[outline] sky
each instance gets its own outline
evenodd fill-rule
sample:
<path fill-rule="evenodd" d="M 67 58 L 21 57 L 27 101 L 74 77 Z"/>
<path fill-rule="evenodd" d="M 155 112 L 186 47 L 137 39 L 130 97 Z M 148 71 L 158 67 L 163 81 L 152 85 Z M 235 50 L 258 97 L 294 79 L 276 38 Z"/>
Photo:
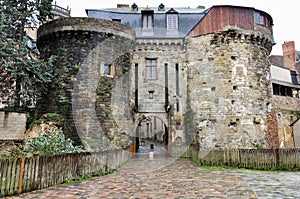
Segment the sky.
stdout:
<path fill-rule="evenodd" d="M 95 9 L 112 8 L 116 8 L 117 4 L 128 4 L 131 6 L 134 2 L 140 7 L 157 7 L 162 3 L 167 7 L 186 7 L 195 8 L 200 5 L 208 8 L 214 5 L 228 5 L 241 6 L 252 7 L 256 9 L 261 10 L 268 13 L 273 19 L 273 33 L 274 39 L 276 44 L 274 45 L 272 50 L 271 55 L 282 55 L 282 44 L 286 41 L 295 41 L 296 50 L 300 50 L 300 30 L 298 26 L 297 14 L 299 11 L 297 1 L 293 0 L 287 0 L 283 1 L 271 0 L 197 0 L 151 0 L 145 1 L 147 0 L 53 0 L 53 2 L 62 7 L 67 8 L 71 8 L 71 17 L 87 17 L 85 9 Z"/>

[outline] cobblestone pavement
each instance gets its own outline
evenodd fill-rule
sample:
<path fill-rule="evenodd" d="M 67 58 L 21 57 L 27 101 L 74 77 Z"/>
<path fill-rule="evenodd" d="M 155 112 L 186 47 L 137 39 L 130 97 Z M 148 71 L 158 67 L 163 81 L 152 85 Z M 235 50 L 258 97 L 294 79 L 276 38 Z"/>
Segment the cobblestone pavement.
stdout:
<path fill-rule="evenodd" d="M 239 170 L 239 174 L 244 178 L 252 188 L 260 199 L 300 199 L 300 172 L 286 172 L 264 171 L 243 170 Z"/>
<path fill-rule="evenodd" d="M 149 199 L 178 198 L 197 198 L 232 199 L 252 199 L 256 198 L 260 199 L 271 198 L 281 199 L 290 198 L 300 198 L 300 185 L 298 185 L 300 178 L 300 173 L 280 172 L 271 172 L 244 170 L 214 169 L 209 169 L 199 168 L 196 163 L 189 159 L 181 159 L 156 157 L 150 158 L 148 153 L 130 160 L 117 171 L 115 173 L 105 176 L 93 178 L 89 180 L 54 186 L 49 188 L 19 195 L 7 198 L 13 199 L 22 198 L 38 199 L 43 198 L 56 198 L 79 199 L 118 198 L 122 199 L 129 198 L 145 198 Z"/>

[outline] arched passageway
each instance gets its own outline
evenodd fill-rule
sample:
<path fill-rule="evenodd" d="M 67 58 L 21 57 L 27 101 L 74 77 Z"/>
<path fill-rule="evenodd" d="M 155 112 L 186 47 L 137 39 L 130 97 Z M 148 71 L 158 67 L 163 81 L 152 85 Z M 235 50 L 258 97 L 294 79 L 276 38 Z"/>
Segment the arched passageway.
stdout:
<path fill-rule="evenodd" d="M 136 153 L 139 154 L 147 154 L 150 152 L 154 152 L 154 154 L 167 154 L 168 152 L 169 137 L 168 128 L 166 124 L 159 117 L 153 116 L 149 116 L 139 121 L 139 122 L 136 128 L 136 135 L 135 139 L 136 147 Z"/>

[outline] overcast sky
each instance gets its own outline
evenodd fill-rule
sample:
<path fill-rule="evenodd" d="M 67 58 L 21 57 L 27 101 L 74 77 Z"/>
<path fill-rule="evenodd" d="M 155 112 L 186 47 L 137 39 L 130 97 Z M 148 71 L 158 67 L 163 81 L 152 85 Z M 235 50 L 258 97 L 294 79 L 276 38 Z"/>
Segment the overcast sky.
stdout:
<path fill-rule="evenodd" d="M 197 0 L 137 0 L 53 0 L 58 5 L 66 8 L 68 6 L 71 10 L 71 17 L 86 17 L 85 9 L 94 9 L 111 8 L 115 8 L 117 4 L 127 4 L 131 5 L 135 3 L 140 7 L 157 7 L 161 2 L 167 7 L 188 7 L 195 8 L 200 5 L 204 6 L 208 8 L 214 5 L 233 5 L 240 6 L 253 7 L 256 9 L 264 11 L 271 15 L 273 19 L 274 24 L 273 29 L 274 39 L 276 43 L 272 50 L 271 54 L 276 55 L 282 55 L 282 48 L 281 46 L 284 41 L 295 41 L 296 49 L 300 51 L 300 30 L 298 26 L 297 15 L 299 11 L 296 0 L 287 0 L 283 1 L 271 0 Z"/>

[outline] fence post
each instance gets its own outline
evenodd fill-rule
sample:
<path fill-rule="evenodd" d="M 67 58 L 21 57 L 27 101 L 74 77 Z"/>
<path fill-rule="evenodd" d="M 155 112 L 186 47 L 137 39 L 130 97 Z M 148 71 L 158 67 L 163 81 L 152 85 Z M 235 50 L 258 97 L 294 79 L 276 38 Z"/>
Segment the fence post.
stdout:
<path fill-rule="evenodd" d="M 273 151 L 275 151 L 275 167 L 278 168 L 280 167 L 279 162 L 280 164 L 279 158 L 280 160 L 279 153 L 279 148 L 277 148 Z"/>
<path fill-rule="evenodd" d="M 241 155 L 241 150 L 243 149 L 238 149 L 238 158 L 239 156 L 238 168 L 242 167 L 242 161 L 241 158 L 242 160 Z"/>
<path fill-rule="evenodd" d="M 19 181 L 18 184 L 18 193 L 19 195 L 22 191 L 23 179 L 24 172 L 25 158 L 23 157 L 21 158 L 20 167 Z"/>
<path fill-rule="evenodd" d="M 134 155 L 135 148 L 134 144 L 130 144 L 130 157 L 131 159 Z"/>

